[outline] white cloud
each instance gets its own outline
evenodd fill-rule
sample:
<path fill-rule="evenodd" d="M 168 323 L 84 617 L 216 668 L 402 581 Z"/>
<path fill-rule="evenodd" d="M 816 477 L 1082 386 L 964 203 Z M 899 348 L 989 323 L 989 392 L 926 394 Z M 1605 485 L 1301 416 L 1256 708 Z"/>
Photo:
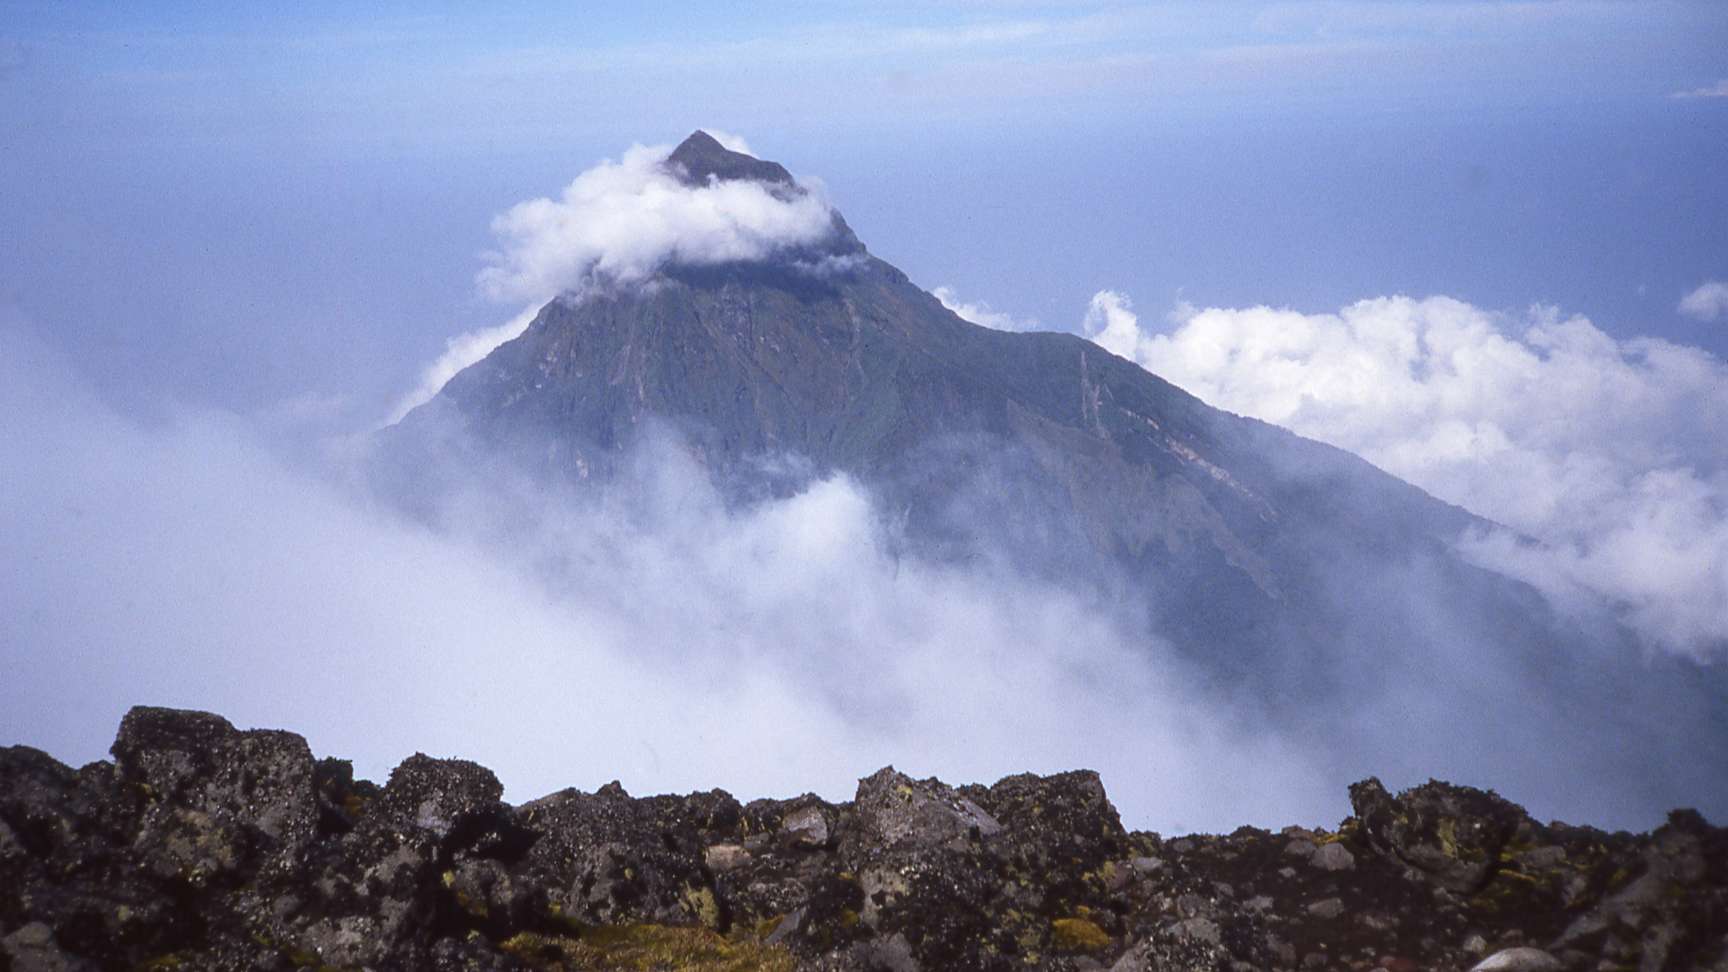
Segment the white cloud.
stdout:
<path fill-rule="evenodd" d="M 578 294 L 597 279 L 628 284 L 643 281 L 668 262 L 696 264 L 765 259 L 782 249 L 820 242 L 832 229 L 832 211 L 820 193 L 820 181 L 810 180 L 802 194 L 782 196 L 757 183 L 733 181 L 694 187 L 683 184 L 660 165 L 671 149 L 634 145 L 617 161 L 605 160 L 576 177 L 557 200 L 542 198 L 520 203 L 494 219 L 493 228 L 504 248 L 487 256 L 490 265 L 478 275 L 482 291 L 495 299 L 530 302 L 521 313 L 501 324 L 450 337 L 445 352 L 425 368 L 416 387 L 398 400 L 384 424 L 392 424 L 437 394 L 452 377 L 525 331 L 544 303 L 561 294 Z M 815 275 L 844 271 L 857 263 L 857 256 L 830 256 L 799 264 Z M 734 133 L 704 129 L 729 150 L 750 154 L 748 142 Z"/>
<path fill-rule="evenodd" d="M 1713 321 L 1728 314 L 1728 282 L 1718 281 L 1707 281 L 1685 296 L 1678 305 L 1678 312 L 1702 321 Z"/>
<path fill-rule="evenodd" d="M 1653 339 L 1618 341 L 1584 320 L 1540 308 L 1518 321 L 1449 298 L 1364 300 L 1331 315 L 1268 308 L 1187 310 L 1171 334 L 1147 334 L 1119 294 L 1101 292 L 1086 314 L 1093 339 L 1219 407 L 1260 418 L 1348 449 L 1440 497 L 1542 541 L 1532 548 L 1503 533 L 1466 540 L 1471 555 L 1534 583 L 1566 606 L 1606 601 L 1652 645 L 1702 658 L 1728 656 L 1728 437 L 1728 366 L 1706 352 Z"/>
<path fill-rule="evenodd" d="M 1142 339 L 1137 316 L 1133 313 L 1131 300 L 1117 291 L 1103 290 L 1094 295 L 1089 303 L 1083 323 L 1085 334 L 1108 351 L 1131 360 L 1137 360 Z"/>
<path fill-rule="evenodd" d="M 416 387 L 397 402 L 385 424 L 393 424 L 401 420 L 409 411 L 430 400 L 460 371 L 482 360 L 498 347 L 524 333 L 539 312 L 540 304 L 531 305 L 504 323 L 458 335 L 447 340 L 445 352 L 425 368 Z"/>
<path fill-rule="evenodd" d="M 1728 79 L 1723 79 L 1714 84 L 1694 89 L 1673 92 L 1669 97 L 1677 99 L 1697 99 L 1728 98 Z"/>
<path fill-rule="evenodd" d="M 993 329 L 1009 331 L 1023 331 L 1037 329 L 1037 321 L 1021 321 L 1008 314 L 994 310 L 987 303 L 962 301 L 954 289 L 946 285 L 937 287 L 930 292 L 950 311 L 968 322 Z"/>
<path fill-rule="evenodd" d="M 583 288 L 597 276 L 630 284 L 646 279 L 668 262 L 703 264 L 764 259 L 785 248 L 816 244 L 832 230 L 831 209 L 818 192 L 778 193 L 759 183 L 735 180 L 694 187 L 683 184 L 661 165 L 670 149 L 636 145 L 617 161 L 605 160 L 576 177 L 557 199 L 539 198 L 516 205 L 492 221 L 502 249 L 487 256 L 490 264 L 478 277 L 483 292 L 499 300 L 536 302 Z"/>

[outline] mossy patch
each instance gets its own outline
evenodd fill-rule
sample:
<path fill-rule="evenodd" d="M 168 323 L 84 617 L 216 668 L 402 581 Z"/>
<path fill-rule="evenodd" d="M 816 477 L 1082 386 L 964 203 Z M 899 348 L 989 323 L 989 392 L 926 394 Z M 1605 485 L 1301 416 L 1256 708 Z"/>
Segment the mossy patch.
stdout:
<path fill-rule="evenodd" d="M 695 972 L 793 972 L 793 956 L 780 946 L 769 946 L 753 941 L 731 941 L 706 928 L 649 925 L 597 926 L 583 932 L 580 938 L 523 933 L 502 942 L 501 948 L 533 968 L 545 970 L 631 970 L 635 972 L 669 972 L 676 970 Z"/>
<path fill-rule="evenodd" d="M 721 912 L 719 904 L 711 889 L 706 888 L 687 887 L 682 896 L 685 909 L 706 928 L 718 930 L 721 926 Z"/>
<path fill-rule="evenodd" d="M 1068 952 L 1095 952 L 1107 948 L 1111 943 L 1111 937 L 1097 924 L 1085 916 L 1054 919 L 1052 923 L 1052 940 L 1057 949 Z"/>

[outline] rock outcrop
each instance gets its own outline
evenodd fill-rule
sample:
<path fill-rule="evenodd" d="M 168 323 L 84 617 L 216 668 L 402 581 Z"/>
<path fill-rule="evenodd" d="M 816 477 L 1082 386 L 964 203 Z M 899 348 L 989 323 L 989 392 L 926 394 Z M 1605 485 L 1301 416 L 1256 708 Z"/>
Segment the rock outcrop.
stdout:
<path fill-rule="evenodd" d="M 381 786 L 355 780 L 346 762 L 315 758 L 298 735 L 239 730 L 214 714 L 140 707 L 126 716 L 108 761 L 73 770 L 29 747 L 0 748 L 0 972 L 99 969 L 756 969 L 791 970 L 1108 969 L 1112 970 L 1377 969 L 1728 970 L 1728 832 L 1685 810 L 1647 836 L 1539 822 L 1497 795 L 1434 781 L 1395 796 L 1373 779 L 1351 787 L 1354 814 L 1332 832 L 1296 828 L 1168 839 L 1124 829 L 1095 773 L 1010 777 L 990 786 L 950 786 L 884 769 L 861 782 L 853 802 L 832 804 L 812 796 L 741 803 L 724 792 L 633 798 L 615 783 L 590 794 L 569 789 L 517 807 L 502 802 L 497 778 L 475 763 L 413 755 Z"/>

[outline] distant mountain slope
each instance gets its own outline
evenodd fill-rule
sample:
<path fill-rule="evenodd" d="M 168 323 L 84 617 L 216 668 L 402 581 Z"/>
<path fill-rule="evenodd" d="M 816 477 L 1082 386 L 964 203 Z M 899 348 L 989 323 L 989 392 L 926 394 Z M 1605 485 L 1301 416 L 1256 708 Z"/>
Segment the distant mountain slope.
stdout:
<path fill-rule="evenodd" d="M 1489 615 L 1538 610 L 1526 591 L 1462 565 L 1447 546 L 1474 519 L 1346 453 L 1207 406 L 1178 388 L 1072 334 L 1002 332 L 967 323 L 864 248 L 837 213 L 829 240 L 764 261 L 698 266 L 670 264 L 645 285 L 597 286 L 546 305 L 525 334 L 456 376 L 433 402 L 409 416 L 393 436 L 429 440 L 453 419 L 471 442 L 511 451 L 542 472 L 576 480 L 604 478 L 647 423 L 661 420 L 677 427 L 712 474 L 738 499 L 797 485 L 766 474 L 762 457 L 799 456 L 810 475 L 844 471 L 874 489 L 908 548 L 943 555 L 1001 554 L 1031 572 L 1092 584 L 1123 581 L 1175 637 L 1245 650 L 1289 638 L 1333 637 L 1357 605 L 1336 603 L 1336 579 L 1365 558 L 1417 559 L 1485 597 Z M 734 178 L 759 180 L 777 193 L 802 193 L 782 167 L 735 153 L 697 132 L 665 163 L 691 184 Z"/>
<path fill-rule="evenodd" d="M 1166 644 L 1206 688 L 1302 745 L 1348 736 L 1363 750 L 1338 756 L 1376 769 L 1418 753 L 1444 753 L 1453 766 L 1518 764 L 1560 788 L 1637 778 L 1634 789 L 1714 805 L 1728 799 L 1728 777 L 1700 778 L 1693 765 L 1728 755 L 1728 673 L 1649 654 L 1607 615 L 1561 614 L 1529 586 L 1468 562 L 1454 545 L 1463 532 L 1493 526 L 1339 450 L 1206 405 L 1194 396 L 1073 334 L 1000 332 L 967 323 L 867 250 L 836 212 L 828 236 L 743 263 L 666 262 L 647 280 L 594 280 L 545 306 L 524 333 L 454 377 L 434 399 L 385 432 L 383 453 L 405 492 L 435 497 L 450 470 L 497 469 L 598 492 L 643 488 L 637 442 L 666 426 L 733 505 L 790 494 L 821 475 L 845 473 L 871 494 L 887 552 L 958 567 L 1018 574 L 1081 596 L 1123 632 L 1148 631 L 1149 676 L 1169 672 Z M 739 156 L 697 134 L 663 163 L 689 186 L 756 178 L 783 199 L 805 192 L 780 167 Z M 1106 646 L 1073 645 L 1079 668 Z M 1482 750 L 1506 743 L 1506 760 Z"/>

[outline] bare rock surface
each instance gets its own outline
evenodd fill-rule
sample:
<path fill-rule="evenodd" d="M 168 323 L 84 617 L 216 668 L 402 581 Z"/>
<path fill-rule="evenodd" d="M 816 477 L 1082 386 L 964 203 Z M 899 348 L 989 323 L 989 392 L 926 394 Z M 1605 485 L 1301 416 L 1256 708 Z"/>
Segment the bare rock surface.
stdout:
<path fill-rule="evenodd" d="M 724 792 L 636 798 L 615 783 L 591 793 L 568 789 L 516 807 L 503 802 L 497 778 L 476 763 L 413 755 L 381 786 L 357 779 L 340 759 L 315 760 L 302 738 L 282 731 L 243 731 L 209 713 L 139 707 L 124 718 L 112 759 L 74 770 L 29 747 L 0 748 L 0 971 L 124 969 L 453 969 L 1168 970 L 1680 970 L 1728 968 L 1728 832 L 1683 809 L 1649 835 L 1540 823 L 1495 794 L 1434 781 L 1395 795 L 1372 779 L 1352 786 L 1353 815 L 1332 832 L 1294 828 L 1164 838 L 1124 829 L 1096 774 L 1018 775 L 987 786 L 915 780 L 889 767 L 861 781 L 853 801 L 832 804 L 811 795 L 743 804 Z"/>

